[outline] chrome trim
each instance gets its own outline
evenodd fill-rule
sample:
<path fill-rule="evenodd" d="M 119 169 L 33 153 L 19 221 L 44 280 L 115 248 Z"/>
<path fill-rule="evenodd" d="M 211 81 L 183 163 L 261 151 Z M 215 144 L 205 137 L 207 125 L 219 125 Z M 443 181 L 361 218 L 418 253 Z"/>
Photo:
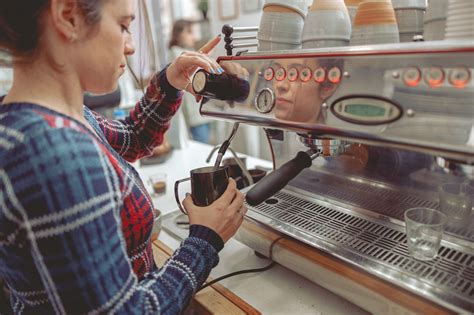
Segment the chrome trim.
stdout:
<path fill-rule="evenodd" d="M 408 256 L 404 245 L 405 237 L 401 226 L 375 220 L 350 211 L 327 201 L 310 198 L 285 190 L 280 193 L 275 197 L 282 202 L 282 196 L 292 196 L 292 209 L 298 208 L 298 200 L 308 202 L 320 210 L 314 213 L 322 218 L 305 219 L 294 213 L 288 213 L 289 208 L 280 218 L 274 214 L 283 212 L 279 208 L 271 215 L 261 210 L 261 205 L 257 207 L 250 207 L 247 216 L 276 230 L 337 257 L 350 264 L 426 298 L 455 312 L 462 312 L 471 311 L 474 307 L 472 296 L 474 292 L 474 280 L 457 278 L 457 274 L 462 274 L 462 270 L 457 269 L 461 264 L 473 278 L 474 258 L 472 250 L 466 249 L 462 252 L 451 254 L 454 250 L 444 243 L 439 256 L 434 262 L 419 262 Z M 452 279 L 456 279 L 468 293 L 472 291 L 471 295 L 461 295 L 453 290 L 443 289 Z M 363 228 L 357 228 L 356 232 L 351 232 L 351 226 L 342 224 L 335 217 L 340 218 L 345 213 L 344 222 L 363 220 L 360 224 Z M 374 258 L 369 256 L 353 249 L 355 248 L 368 248 L 376 253 Z M 455 257 L 461 257 L 463 264 L 444 257 L 445 253 Z M 300 226 L 311 223 L 315 225 L 309 229 L 317 229 L 310 233 Z M 435 282 L 436 278 L 431 276 L 439 268 L 438 274 L 442 274 L 439 284 Z M 408 268 L 417 270 L 412 272 L 398 268 L 397 264 Z M 306 218 L 309 213 L 308 206 L 303 207 Z M 322 212 L 335 215 L 331 218 Z M 395 258 L 395 264 L 388 263 Z M 430 277 L 422 277 L 425 272 Z M 277 206 L 263 205 L 271 208 Z M 383 236 L 375 233 L 379 231 Z M 286 204 L 280 204 L 283 208 Z M 386 258 L 389 262 L 382 260 Z"/>

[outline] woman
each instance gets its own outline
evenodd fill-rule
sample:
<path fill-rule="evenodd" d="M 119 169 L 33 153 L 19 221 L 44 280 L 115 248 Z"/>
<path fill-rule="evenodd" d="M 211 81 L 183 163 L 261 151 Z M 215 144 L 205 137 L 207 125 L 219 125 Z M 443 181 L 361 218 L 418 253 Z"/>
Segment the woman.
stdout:
<path fill-rule="evenodd" d="M 183 96 L 182 109 L 186 123 L 194 140 L 206 143 L 210 143 L 211 124 L 209 120 L 202 117 L 199 111 L 199 107 L 192 95 L 187 94 Z M 173 25 L 171 37 L 169 44 L 170 55 L 173 60 L 185 52 L 193 50 L 197 40 L 193 30 L 193 26 L 194 22 L 187 20 L 178 20 Z"/>
<path fill-rule="evenodd" d="M 134 17 L 136 0 L 19 0 L 0 2 L 0 48 L 12 54 L 14 63 L 14 82 L 10 92 L 0 100 L 0 275 L 8 288 L 14 313 L 48 314 L 53 313 L 152 313 L 175 314 L 181 312 L 218 261 L 218 252 L 239 227 L 246 211 L 242 195 L 231 180 L 223 196 L 208 207 L 196 207 L 189 196 L 184 201 L 191 224 L 190 233 L 169 261 L 159 271 L 154 264 L 150 239 L 153 217 L 151 199 L 137 173 L 127 162 L 147 155 L 159 144 L 172 116 L 178 109 L 184 88 L 189 90 L 189 78 L 198 67 L 217 72 L 219 65 L 206 55 L 192 52 L 183 54 L 151 80 L 144 96 L 124 121 L 109 121 L 82 106 L 83 92 L 102 93 L 114 90 L 126 64 L 126 57 L 135 51 L 128 29 Z M 208 49 L 217 44 L 217 38 Z"/>

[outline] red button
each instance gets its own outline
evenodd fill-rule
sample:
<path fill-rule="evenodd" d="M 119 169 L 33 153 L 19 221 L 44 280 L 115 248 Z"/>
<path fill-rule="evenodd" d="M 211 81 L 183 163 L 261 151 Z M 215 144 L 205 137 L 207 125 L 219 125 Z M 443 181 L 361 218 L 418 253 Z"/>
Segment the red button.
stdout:
<path fill-rule="evenodd" d="M 273 69 L 273 68 L 269 67 L 271 68 L 267 68 L 264 73 L 264 77 L 266 81 L 271 81 L 274 77 L 275 73 Z"/>
<path fill-rule="evenodd" d="M 441 85 L 444 81 L 445 75 L 443 70 L 439 67 L 432 67 L 427 70 L 427 71 L 425 75 L 425 79 L 426 83 L 432 87 L 437 87 Z"/>
<path fill-rule="evenodd" d="M 340 69 L 338 67 L 334 67 L 330 69 L 328 73 L 328 80 L 332 83 L 336 84 L 340 82 L 341 81 L 341 77 L 342 73 Z"/>
<path fill-rule="evenodd" d="M 463 67 L 459 67 L 450 71 L 449 76 L 449 83 L 458 88 L 464 88 L 469 82 L 471 78 L 471 74 L 469 69 Z"/>
<path fill-rule="evenodd" d="M 311 78 L 312 74 L 311 69 L 307 68 L 305 68 L 301 70 L 301 74 L 300 75 L 301 81 L 306 82 L 308 82 Z"/>
<path fill-rule="evenodd" d="M 275 77 L 277 81 L 281 81 L 285 79 L 286 77 L 286 72 L 284 68 L 279 68 L 276 72 Z"/>
<path fill-rule="evenodd" d="M 410 67 L 405 70 L 403 74 L 403 80 L 406 85 L 412 87 L 414 87 L 418 85 L 421 79 L 421 73 L 419 69 L 415 67 Z"/>
<path fill-rule="evenodd" d="M 319 68 L 315 70 L 313 76 L 315 81 L 319 83 L 321 83 L 325 81 L 326 76 L 326 72 L 323 68 Z"/>
<path fill-rule="evenodd" d="M 291 82 L 293 82 L 297 80 L 299 75 L 299 73 L 297 69 L 295 68 L 291 68 L 288 72 L 288 80 Z"/>

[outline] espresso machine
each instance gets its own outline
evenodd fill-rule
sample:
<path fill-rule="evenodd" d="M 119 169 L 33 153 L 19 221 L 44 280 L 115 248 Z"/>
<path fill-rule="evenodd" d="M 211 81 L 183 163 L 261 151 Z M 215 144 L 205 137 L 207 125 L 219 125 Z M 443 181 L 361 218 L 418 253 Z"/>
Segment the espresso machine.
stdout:
<path fill-rule="evenodd" d="M 206 96 L 201 103 L 201 114 L 215 119 L 259 126 L 265 129 L 272 151 L 274 171 L 260 182 L 245 190 L 249 211 L 237 238 L 257 252 L 272 259 L 373 313 L 474 313 L 474 213 L 471 208 L 462 218 L 449 218 L 437 257 L 430 261 L 415 260 L 408 252 L 403 212 L 414 207 L 440 208 L 440 186 L 446 183 L 465 183 L 474 187 L 474 44 L 470 41 L 457 40 L 376 45 L 290 51 L 233 53 L 236 48 L 228 31 L 226 39 L 229 55 L 217 59 L 226 74 L 226 78 L 201 75 L 192 84 Z M 213 96 L 227 89 L 233 97 L 225 99 Z M 471 193 L 470 208 L 474 197 Z"/>

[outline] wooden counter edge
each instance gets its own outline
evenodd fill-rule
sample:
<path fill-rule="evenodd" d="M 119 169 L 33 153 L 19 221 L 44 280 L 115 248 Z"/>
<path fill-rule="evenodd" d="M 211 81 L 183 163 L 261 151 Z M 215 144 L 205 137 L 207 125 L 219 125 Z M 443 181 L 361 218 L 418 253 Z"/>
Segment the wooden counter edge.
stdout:
<path fill-rule="evenodd" d="M 435 314 L 455 314 L 455 313 L 422 297 L 410 292 L 387 281 L 374 276 L 359 268 L 351 265 L 318 249 L 312 247 L 297 240 L 289 238 L 282 234 L 272 230 L 256 222 L 245 219 L 241 228 L 245 228 L 260 236 L 273 241 L 281 238 L 277 243 L 281 246 L 292 252 L 342 276 L 362 285 L 370 290 L 382 295 L 396 303 L 414 311 L 418 313 Z"/>
<path fill-rule="evenodd" d="M 197 297 L 201 293 L 207 292 L 205 291 L 211 288 L 226 299 L 231 303 L 241 310 L 246 314 L 255 315 L 260 315 L 261 313 L 231 291 L 219 283 L 216 283 L 205 289 L 201 292 L 196 295 Z M 173 254 L 173 250 L 159 240 L 153 240 L 153 246 L 168 256 L 168 258 Z M 210 277 L 206 280 L 211 282 L 212 278 Z"/>

